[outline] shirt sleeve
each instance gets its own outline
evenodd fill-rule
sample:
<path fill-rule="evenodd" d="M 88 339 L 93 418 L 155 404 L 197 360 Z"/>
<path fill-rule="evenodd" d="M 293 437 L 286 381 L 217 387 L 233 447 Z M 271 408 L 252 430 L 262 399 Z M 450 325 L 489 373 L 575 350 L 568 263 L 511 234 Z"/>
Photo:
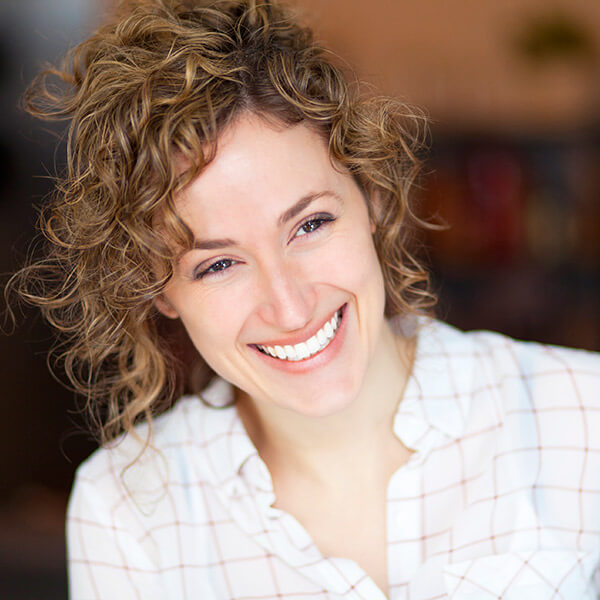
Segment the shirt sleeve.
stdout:
<path fill-rule="evenodd" d="M 158 569 L 133 533 L 115 519 L 115 506 L 120 503 L 110 495 L 105 496 L 93 482 L 77 475 L 72 491 L 67 514 L 67 546 L 69 577 L 69 596 L 71 600 L 119 600 L 140 599 L 149 600 L 166 598 Z"/>

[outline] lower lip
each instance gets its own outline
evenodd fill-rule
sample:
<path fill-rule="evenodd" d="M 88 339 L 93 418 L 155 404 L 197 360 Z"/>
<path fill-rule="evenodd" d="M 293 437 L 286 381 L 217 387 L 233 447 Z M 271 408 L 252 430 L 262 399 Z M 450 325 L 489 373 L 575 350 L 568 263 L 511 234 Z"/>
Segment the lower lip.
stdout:
<path fill-rule="evenodd" d="M 341 321 L 337 329 L 334 337 L 325 349 L 310 357 L 299 361 L 293 361 L 278 359 L 265 354 L 253 346 L 251 346 L 255 353 L 270 366 L 289 373 L 303 373 L 324 366 L 333 360 L 337 355 L 342 347 L 347 328 L 346 310 L 347 306 L 346 304 L 341 307 Z"/>

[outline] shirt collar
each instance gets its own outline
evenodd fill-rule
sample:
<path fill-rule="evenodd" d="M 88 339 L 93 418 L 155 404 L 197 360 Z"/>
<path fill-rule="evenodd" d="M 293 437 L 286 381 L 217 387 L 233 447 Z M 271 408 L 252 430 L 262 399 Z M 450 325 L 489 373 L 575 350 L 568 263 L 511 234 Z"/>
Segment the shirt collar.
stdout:
<path fill-rule="evenodd" d="M 472 342 L 464 333 L 445 324 L 430 318 L 421 317 L 416 321 L 417 337 L 414 364 L 394 421 L 394 431 L 407 447 L 415 448 L 431 427 L 452 439 L 460 438 L 464 432 L 470 404 L 474 365 Z"/>
<path fill-rule="evenodd" d="M 253 456 L 258 456 L 257 451 L 246 431 L 233 403 L 234 393 L 232 385 L 216 375 L 201 394 L 200 398 L 205 406 L 202 412 L 202 418 L 198 434 L 204 450 L 208 475 L 212 483 L 219 487 L 225 488 L 232 496 L 240 492 L 239 488 L 240 484 L 239 478 L 244 464 Z"/>

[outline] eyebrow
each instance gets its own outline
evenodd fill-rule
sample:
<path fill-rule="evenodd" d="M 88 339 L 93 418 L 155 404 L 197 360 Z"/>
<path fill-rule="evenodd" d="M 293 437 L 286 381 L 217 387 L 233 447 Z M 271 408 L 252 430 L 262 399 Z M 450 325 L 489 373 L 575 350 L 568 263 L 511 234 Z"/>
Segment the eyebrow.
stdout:
<path fill-rule="evenodd" d="M 235 240 L 228 238 L 221 238 L 223 239 L 205 240 L 195 240 L 193 244 L 192 249 L 200 249 L 207 250 L 220 249 L 225 247 L 237 245 L 236 244 Z"/>
<path fill-rule="evenodd" d="M 325 190 L 320 192 L 308 194 L 300 199 L 290 207 L 283 212 L 278 219 L 278 225 L 283 225 L 301 213 L 314 201 L 324 196 L 330 196 L 341 202 L 342 200 L 338 194 L 330 190 Z M 230 238 L 220 238 L 222 239 L 202 240 L 195 240 L 191 249 L 211 250 L 216 249 L 220 249 L 231 246 L 237 245 L 236 241 Z"/>
<path fill-rule="evenodd" d="M 282 225 L 295 217 L 303 211 L 314 201 L 326 195 L 332 196 L 341 201 L 341 199 L 334 191 L 326 190 L 321 192 L 308 194 L 300 199 L 280 216 L 277 224 Z"/>

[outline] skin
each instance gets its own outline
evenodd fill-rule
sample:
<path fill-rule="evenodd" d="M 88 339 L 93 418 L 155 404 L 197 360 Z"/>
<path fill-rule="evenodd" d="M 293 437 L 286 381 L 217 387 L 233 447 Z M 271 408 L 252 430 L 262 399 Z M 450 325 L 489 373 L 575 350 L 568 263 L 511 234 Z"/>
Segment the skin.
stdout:
<path fill-rule="evenodd" d="M 237 387 L 237 408 L 249 434 L 272 475 L 277 506 L 288 511 L 303 524 L 324 554 L 355 559 L 383 590 L 387 591 L 385 502 L 389 478 L 411 455 L 393 434 L 391 425 L 408 376 L 411 352 L 407 342 L 394 336 L 384 318 L 385 293 L 382 274 L 372 239 L 374 229 L 363 194 L 349 174 L 331 163 L 324 140 L 308 126 L 280 127 L 247 113 L 222 133 L 216 157 L 177 199 L 177 209 L 194 234 L 197 247 L 182 255 L 162 296 L 155 301 L 159 310 L 168 317 L 181 319 L 194 345 L 214 371 Z M 310 337 L 341 309 L 344 317 L 330 345 L 315 357 L 297 362 L 282 361 L 259 352 L 257 345 L 296 344 Z"/>

